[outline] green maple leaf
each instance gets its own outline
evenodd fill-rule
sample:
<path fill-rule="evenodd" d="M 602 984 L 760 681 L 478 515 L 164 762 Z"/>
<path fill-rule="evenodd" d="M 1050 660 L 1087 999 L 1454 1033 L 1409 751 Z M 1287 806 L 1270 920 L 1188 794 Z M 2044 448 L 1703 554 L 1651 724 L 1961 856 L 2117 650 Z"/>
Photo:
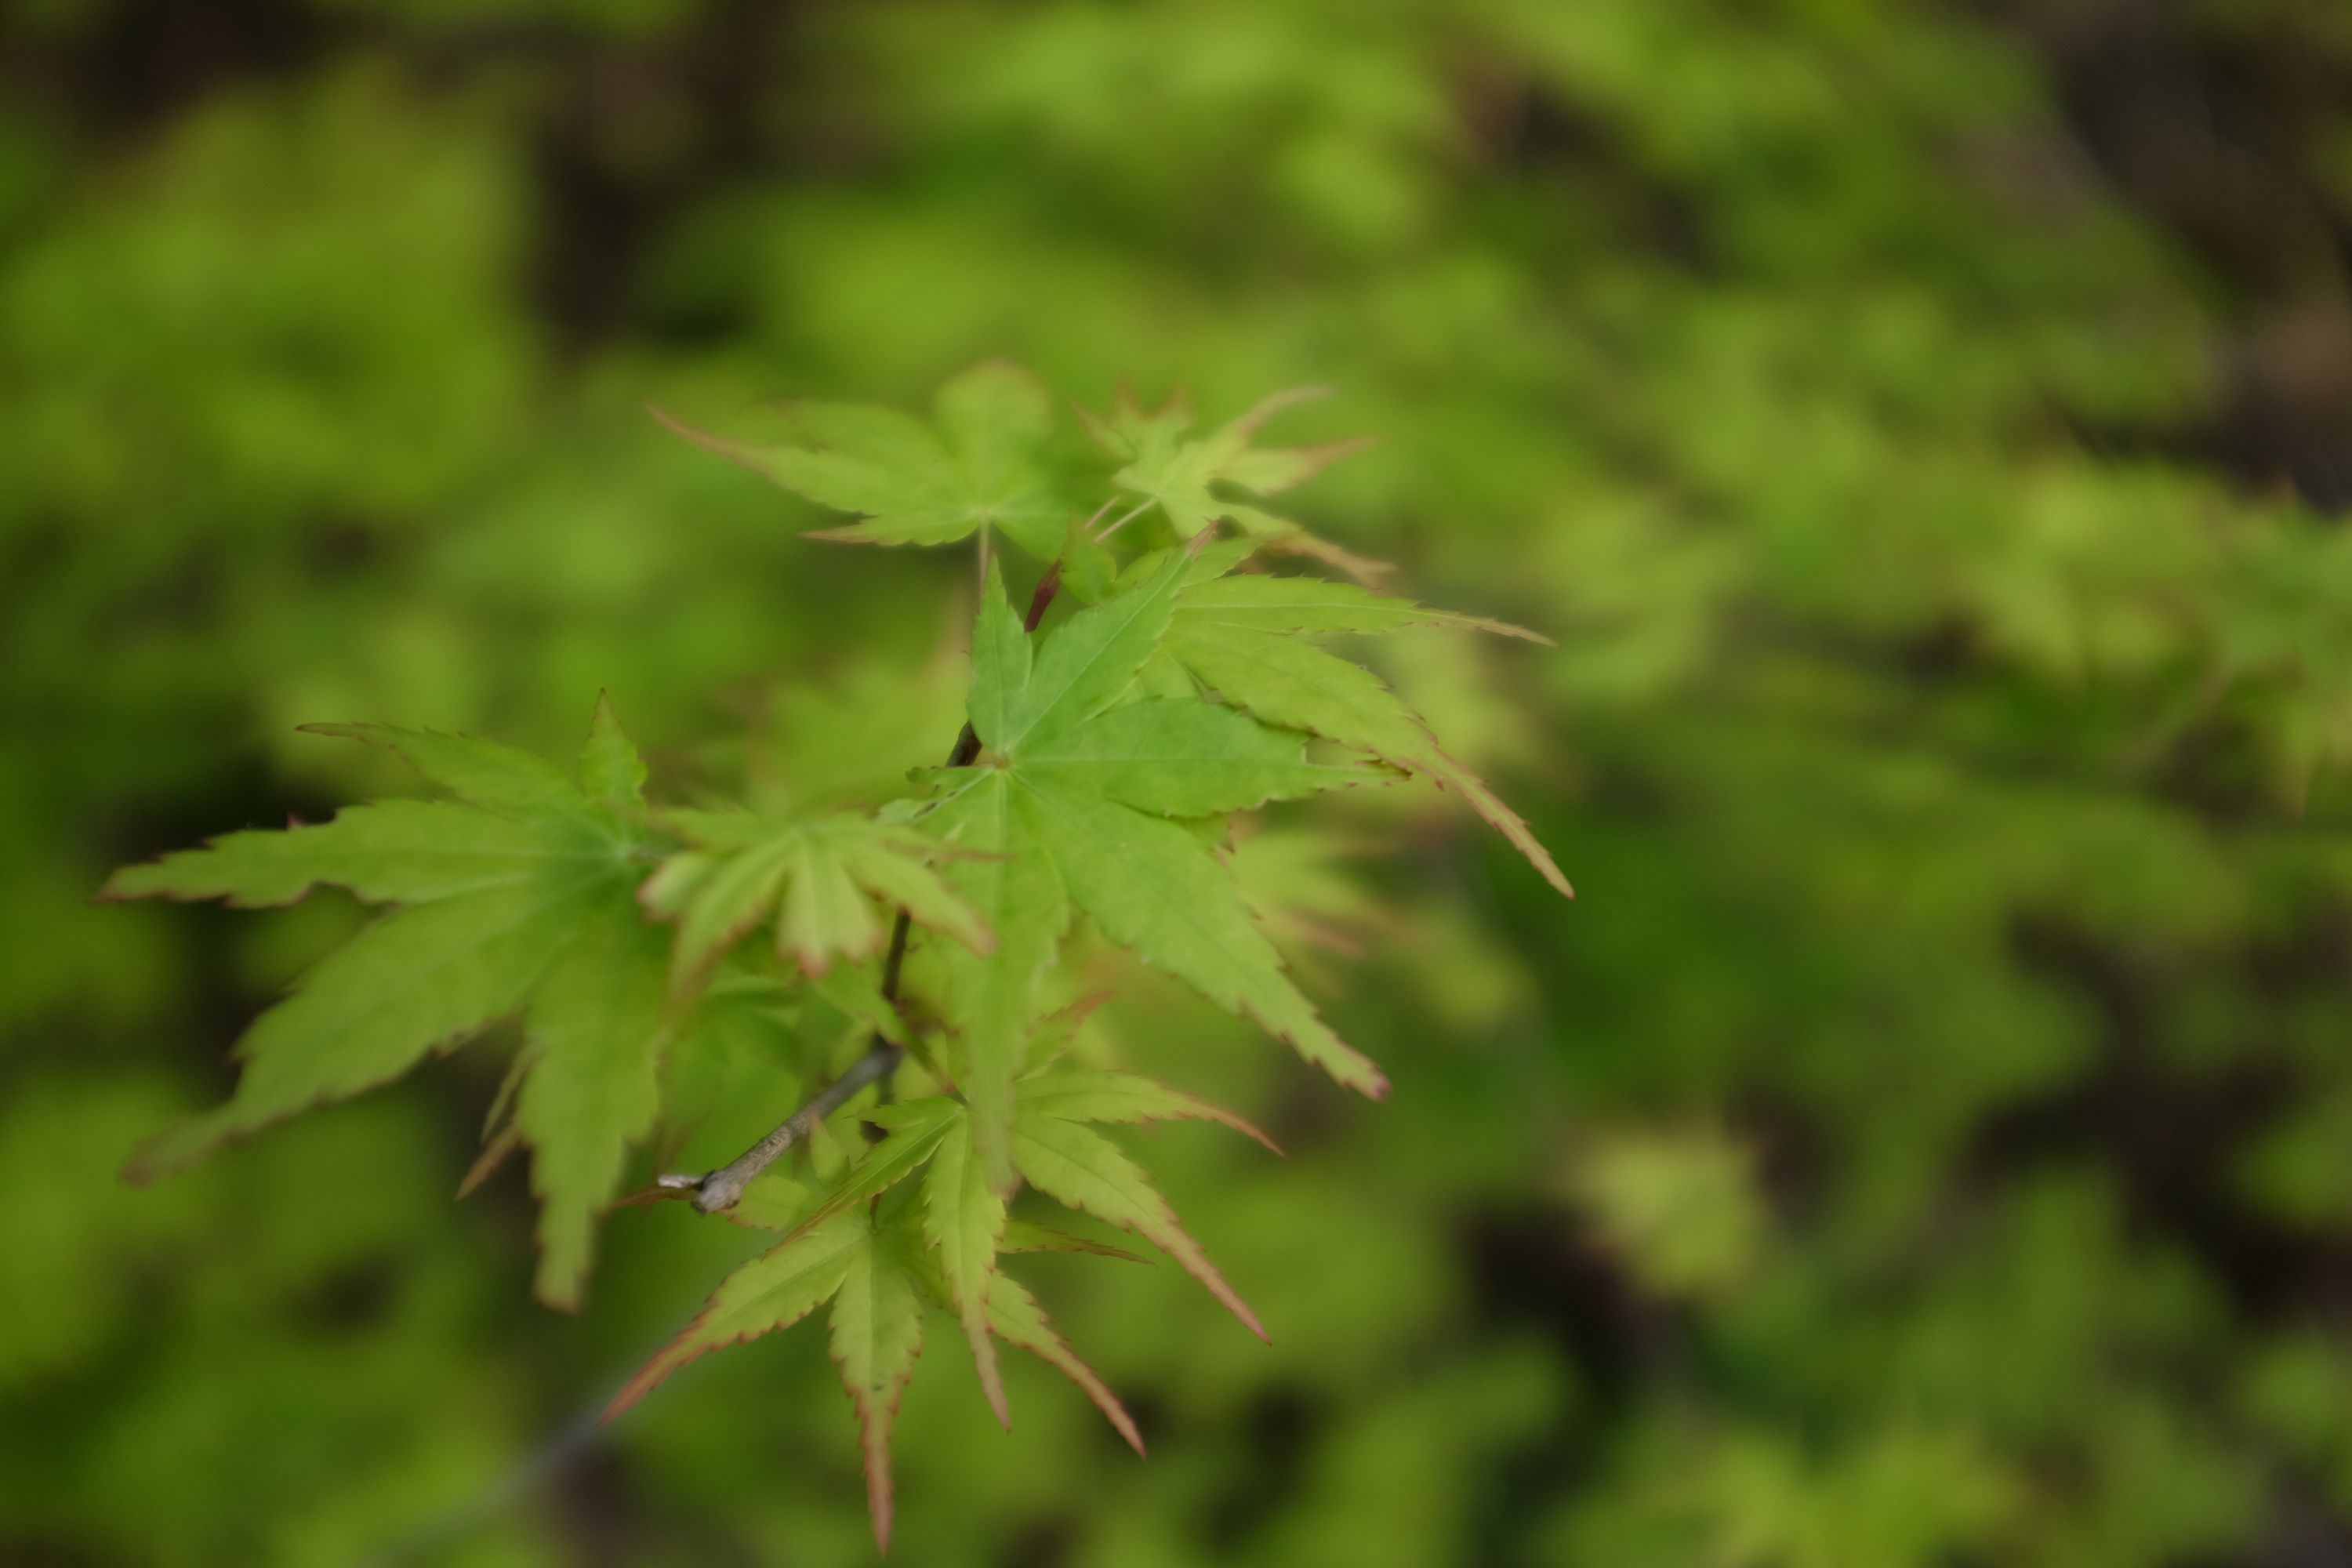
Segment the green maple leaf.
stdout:
<path fill-rule="evenodd" d="M 1298 523 L 1220 492 L 1219 486 L 1261 497 L 1289 489 L 1368 443 L 1358 438 L 1310 447 L 1257 447 L 1251 443 L 1259 426 L 1285 408 L 1328 395 L 1326 388 L 1298 388 L 1271 395 L 1232 421 L 1202 437 L 1187 440 L 1193 416 L 1179 395 L 1153 414 L 1141 411 L 1124 389 L 1108 416 L 1084 415 L 1090 436 L 1122 466 L 1111 476 L 1113 484 L 1160 510 L 1180 538 L 1192 538 L 1219 520 L 1227 520 L 1273 547 L 1314 556 L 1357 577 L 1374 576 L 1389 568 L 1313 535 Z"/>
<path fill-rule="evenodd" d="M 799 1224 L 803 1229 L 820 1225 L 849 1208 L 880 1196 L 924 1167 L 951 1131 L 966 1126 L 966 1106 L 945 1096 L 932 1096 L 868 1110 L 862 1119 L 885 1130 L 885 1136 L 866 1149 Z"/>
<path fill-rule="evenodd" d="M 692 1323 L 633 1377 L 604 1412 L 608 1421 L 628 1409 L 680 1367 L 709 1352 L 793 1326 L 829 1301 L 832 1356 L 859 1420 L 871 1517 L 877 1547 L 887 1550 L 892 1523 L 892 1484 L 887 1447 L 898 1404 L 921 1351 L 925 1268 L 902 1217 L 877 1215 L 864 1206 L 855 1206 L 797 1230 L 775 1248 L 741 1267 L 721 1282 Z"/>
<path fill-rule="evenodd" d="M 1371 1062 L 1340 1039 L 1286 976 L 1281 959 L 1244 900 L 1230 868 L 1208 845 L 1179 825 L 1081 791 L 1035 783 L 1026 785 L 1021 801 L 1033 837 L 1051 854 L 1077 907 L 1084 909 L 1105 936 L 1186 983 L 1224 1009 L 1252 1018 L 1342 1084 L 1375 1099 L 1386 1095 L 1388 1080 Z"/>
<path fill-rule="evenodd" d="M 1377 675 L 1301 637 L 1233 625 L 1180 623 L 1169 633 L 1168 652 L 1201 685 L 1268 723 L 1302 730 L 1361 751 L 1457 792 L 1563 896 L 1573 897 L 1572 888 L 1530 827 L 1484 781 L 1444 751 L 1423 721 Z"/>
<path fill-rule="evenodd" d="M 231 1100 L 157 1137 L 132 1162 L 134 1179 L 149 1179 L 297 1112 L 377 1087 L 507 1016 L 521 1016 L 525 1036 L 513 1099 L 514 1131 L 533 1151 L 532 1184 L 541 1199 L 539 1294 L 552 1305 L 574 1306 L 591 1258 L 594 1216 L 616 1192 L 627 1151 L 651 1131 L 667 1025 L 663 1005 L 664 942 L 635 906 L 634 889 L 646 869 L 645 834 L 636 825 L 644 770 L 606 702 L 600 701 L 575 778 L 530 755 L 486 741 L 372 724 L 311 727 L 392 748 L 456 800 L 352 806 L 323 826 L 226 835 L 205 847 L 115 873 L 102 897 L 217 898 L 246 907 L 289 902 L 323 882 L 394 908 L 308 972 L 237 1043 L 244 1069 Z"/>
<path fill-rule="evenodd" d="M 857 1022 L 871 1033 L 923 1057 L 923 1042 L 908 1026 L 895 1002 L 882 993 L 876 973 L 878 964 L 857 965 L 835 964 L 821 973 L 806 976 L 809 988 L 843 1015 Z"/>
<path fill-rule="evenodd" d="M 1293 985 L 1213 849 L 1169 818 L 1196 818 L 1378 778 L 1366 769 L 1308 763 L 1300 735 L 1276 731 L 1239 714 L 1194 700 L 1122 702 L 1165 638 L 1193 560 L 1172 552 L 1146 579 L 1088 607 L 1040 640 L 1024 633 L 997 574 L 992 573 L 974 637 L 971 724 L 988 752 L 928 820 L 931 830 L 992 857 L 979 868 L 950 868 L 1001 937 L 1016 923 L 1024 933 L 1013 963 L 973 967 L 948 954 L 946 1013 L 961 1037 L 961 1083 L 974 1115 L 973 1145 L 998 1192 L 1009 1191 L 1015 1164 L 1010 1140 L 1012 1083 L 1024 1059 L 1036 1012 L 1036 976 L 1052 959 L 1070 906 L 1083 910 L 1106 934 L 1235 1012 L 1256 1019 L 1341 1081 L 1372 1095 L 1386 1089 L 1377 1068 L 1339 1040 Z"/>
<path fill-rule="evenodd" d="M 1117 708 L 1070 731 L 1031 745 L 1019 753 L 1019 777 L 1058 790 L 1097 796 L 1139 811 L 1170 816 L 1196 817 L 1254 809 L 1271 801 L 1384 781 L 1381 774 L 1352 763 L 1339 765 L 1304 761 L 1301 734 L 1271 729 L 1231 709 L 1191 700 L 1150 700 Z"/>
<path fill-rule="evenodd" d="M 1013 1136 L 1022 1176 L 1063 1205 L 1143 1237 L 1192 1273 L 1262 1339 L 1263 1328 L 1185 1231 L 1139 1167 L 1085 1123 L 1208 1120 L 1242 1132 L 1279 1153 L 1266 1134 L 1228 1110 L 1134 1074 L 1048 1069 L 1024 1077 L 1016 1084 Z M 940 1264 L 948 1293 L 967 1330 L 992 1405 L 1003 1415 L 1001 1387 L 992 1386 L 993 1355 L 982 1349 L 992 1283 L 1010 1231 L 1001 1195 L 976 1170 L 970 1142 L 978 1118 L 968 1104 L 942 1095 L 871 1110 L 864 1118 L 887 1131 L 824 1195 L 803 1211 L 795 1234 L 814 1230 L 923 1172 L 924 1233 Z"/>
<path fill-rule="evenodd" d="M 1024 1111 L 1017 1122 L 1016 1149 L 1022 1173 L 1030 1184 L 1056 1202 L 1141 1237 L 1172 1258 L 1263 1341 L 1267 1337 L 1261 1322 L 1181 1226 L 1175 1213 L 1153 1187 L 1145 1173 L 1110 1141 L 1080 1123 L 1045 1111 Z"/>
<path fill-rule="evenodd" d="M 1489 618 L 1433 609 L 1405 599 L 1374 593 L 1360 585 L 1307 577 L 1263 574 L 1197 574 L 1180 595 L 1176 623 L 1198 629 L 1231 626 L 1262 633 L 1377 635 L 1416 627 L 1446 627 L 1482 631 L 1550 646 L 1549 639 L 1528 629 Z"/>
<path fill-rule="evenodd" d="M 874 1198 L 922 1167 L 923 1235 L 935 1254 L 946 1295 L 963 1327 L 986 1397 L 1002 1424 L 1011 1423 L 992 1338 L 992 1290 L 999 1252 L 1008 1249 L 1006 1205 L 973 1148 L 973 1118 L 954 1101 L 941 1098 L 880 1109 L 867 1118 L 888 1130 L 884 1139 L 810 1214 L 818 1224 L 856 1204 Z M 1260 1130 L 1227 1110 L 1125 1072 L 1064 1072 L 1033 1075 L 1017 1085 L 1016 1141 L 1040 1118 L 1066 1122 L 1132 1122 L 1184 1119 L 1213 1121 L 1250 1136 L 1276 1153 L 1281 1152 Z M 1069 1250 L 1103 1250 L 1067 1237 L 1054 1237 L 1044 1245 Z M 1171 1213 L 1165 1225 L 1178 1236 Z M 1034 1228 L 1024 1237 L 1034 1245 Z"/>
<path fill-rule="evenodd" d="M 824 976 L 839 959 L 856 963 L 873 955 L 884 943 L 887 924 L 876 910 L 877 900 L 986 955 L 993 952 L 996 941 L 988 925 L 930 864 L 957 852 L 936 837 L 858 816 L 842 815 L 780 826 L 746 813 L 677 811 L 661 814 L 660 822 L 698 847 L 670 857 L 643 888 L 646 907 L 679 923 L 672 972 L 681 989 L 697 982 L 718 958 L 763 920 L 775 918 L 777 952 L 812 976 Z"/>
<path fill-rule="evenodd" d="M 962 1324 L 984 1393 L 1000 1420 L 1010 1426 L 994 1346 L 998 1338 L 1031 1350 L 1071 1376 L 1139 1452 L 1142 1445 L 1125 1412 L 1051 1330 L 1032 1297 L 1001 1273 L 997 1258 L 1005 1251 L 1057 1250 L 1131 1256 L 1031 1222 L 1012 1221 L 972 1148 L 976 1120 L 967 1104 L 944 1094 L 875 1108 L 862 1117 L 885 1133 L 821 1196 L 793 1179 L 768 1173 L 751 1184 L 730 1215 L 737 1223 L 786 1232 L 782 1246 L 724 1280 L 693 1324 L 630 1382 L 607 1415 L 618 1414 L 681 1365 L 709 1352 L 798 1321 L 855 1276 L 854 1249 L 897 1221 L 874 1229 L 877 1204 L 919 1173 L 920 1268 L 931 1292 Z M 1262 1339 L 1264 1328 L 1189 1235 L 1139 1167 L 1084 1123 L 1199 1119 L 1222 1123 L 1274 1148 L 1264 1133 L 1230 1111 L 1134 1074 L 1048 1069 L 1021 1079 L 1013 1131 L 1023 1174 L 1050 1197 L 1147 1239 L 1179 1262 Z M 887 1512 L 887 1479 L 868 1418 L 869 1481 L 878 1473 L 877 1521 Z M 860 1368 L 852 1389 L 880 1389 Z M 898 1266 L 910 1267 L 901 1235 Z"/>
<path fill-rule="evenodd" d="M 530 1060 L 516 1094 L 513 1126 L 532 1151 L 531 1185 L 540 1201 L 538 1292 L 552 1305 L 576 1306 L 592 1260 L 595 1219 L 620 1189 L 627 1152 L 654 1129 L 660 1095 L 658 1069 L 668 1030 L 663 1005 L 662 942 L 646 930 L 641 912 L 607 895 L 581 908 L 572 940 L 551 964 L 524 1014 L 525 1047 Z"/>
<path fill-rule="evenodd" d="M 1047 1015 L 1034 1030 L 1024 1052 L 1024 1068 L 1032 1072 L 1048 1066 L 1071 1047 L 1087 1020 L 1113 994 L 1108 991 L 1092 994 Z"/>
<path fill-rule="evenodd" d="M 859 1419 L 869 1504 L 877 1545 L 887 1550 L 893 1514 L 888 1444 L 898 1403 L 920 1355 L 924 1304 L 960 1310 L 948 1258 L 928 1224 L 918 1233 L 908 1206 L 881 1212 L 860 1199 L 811 1208 L 807 1189 L 788 1178 L 764 1175 L 748 1190 L 730 1215 L 740 1224 L 787 1232 L 779 1245 L 723 1279 L 692 1323 L 635 1374 L 607 1406 L 606 1421 L 622 1414 L 681 1367 L 707 1353 L 794 1325 L 831 1300 L 830 1336 L 834 1359 Z M 1072 1379 L 1139 1455 L 1145 1450 L 1140 1433 L 1115 1395 L 1062 1340 L 1032 1294 L 1017 1281 L 993 1271 L 973 1350 L 993 1369 L 995 1339 L 1029 1350 Z M 900 1120 L 902 1125 L 963 1130 L 963 1121 L 954 1102 L 941 1100 Z M 1030 1225 L 1044 1245 L 1116 1253 Z"/>
<path fill-rule="evenodd" d="M 1114 1070 L 1058 1069 L 1033 1076 L 1020 1086 L 1020 1101 L 1024 1110 L 1078 1122 L 1130 1124 L 1170 1120 L 1199 1120 L 1215 1122 L 1247 1136 L 1278 1156 L 1283 1152 L 1263 1131 L 1232 1111 L 1138 1075 Z"/>
<path fill-rule="evenodd" d="M 1229 574 L 1257 549 L 1247 540 L 1219 542 L 1199 552 L 1180 591 L 1161 645 L 1137 676 L 1137 688 L 1174 700 L 1197 699 L 1204 689 L 1270 724 L 1321 736 L 1457 792 L 1565 897 L 1573 889 L 1526 823 L 1485 782 L 1443 750 L 1423 721 L 1373 673 L 1314 644 L 1314 637 L 1339 635 L 1381 635 L 1424 626 L 1475 630 L 1549 645 L 1540 635 L 1505 622 L 1431 608 L 1347 584 L 1286 576 Z M 1120 580 L 1129 585 L 1157 574 L 1176 552 L 1163 550 L 1132 563 Z"/>
<path fill-rule="evenodd" d="M 983 1392 L 1001 1424 L 1010 1426 L 1010 1415 L 993 1347 L 990 1313 L 992 1283 L 1007 1222 L 1006 1206 L 973 1144 L 971 1118 L 959 1115 L 934 1148 L 925 1173 L 922 1193 L 924 1234 L 936 1255 L 946 1293 L 962 1324 Z"/>
<path fill-rule="evenodd" d="M 1136 1424 L 1110 1389 L 1064 1342 L 1034 1296 L 1017 1279 L 999 1274 L 988 1301 L 988 1323 L 994 1335 L 1032 1352 L 1064 1373 L 1093 1402 L 1118 1433 L 1140 1458 L 1146 1454 L 1146 1445 Z"/>
<path fill-rule="evenodd" d="M 829 1325 L 832 1354 L 858 1418 L 870 1512 L 877 1551 L 887 1551 L 892 1523 L 893 1489 L 889 1453 L 891 1429 L 904 1388 L 910 1380 L 922 1344 L 922 1279 L 902 1229 L 869 1220 L 869 1241 L 853 1253 L 834 1299 Z"/>
<path fill-rule="evenodd" d="M 943 385 L 935 397 L 935 426 L 892 409 L 859 405 L 805 403 L 783 408 L 789 439 L 772 444 L 736 442 L 692 428 L 656 409 L 651 412 L 673 431 L 826 508 L 862 515 L 857 523 L 814 532 L 814 537 L 889 545 L 951 543 L 977 532 L 1001 531 L 1039 559 L 1050 559 L 1064 536 L 1067 512 L 1043 472 L 1038 454 L 1051 426 L 1051 405 L 1044 390 L 1024 371 L 992 362 L 970 370 Z"/>
<path fill-rule="evenodd" d="M 1015 1179 L 1011 1141 L 1013 1080 L 1024 1062 L 1029 1036 L 1039 1009 L 1039 979 L 1054 962 L 1069 921 L 1069 904 L 1055 866 L 1029 839 L 1008 779 L 995 769 L 949 797 L 926 825 L 950 841 L 989 857 L 950 863 L 947 875 L 998 935 L 998 951 L 987 961 L 950 945 L 940 949 L 942 1015 L 956 1032 L 952 1067 L 974 1117 L 973 1147 L 992 1185 L 1008 1194 Z"/>
<path fill-rule="evenodd" d="M 674 994 L 667 1004 L 676 1025 L 664 1058 L 659 1131 L 651 1146 L 650 1163 L 656 1169 L 674 1169 L 685 1149 L 707 1127 L 745 1104 L 797 1103 L 813 1089 L 805 1075 L 823 1064 L 807 1056 L 813 1042 L 803 1037 L 799 1026 L 803 1011 L 782 979 L 761 966 L 740 962 L 727 965 L 684 1006 Z M 828 975 L 852 976 L 861 973 L 838 964 Z M 813 980 L 810 990 L 824 990 Z"/>
<path fill-rule="evenodd" d="M 1054 1252 L 1103 1257 L 1133 1262 L 1146 1261 L 1135 1253 L 1034 1221 L 1014 1219 L 1007 1220 L 999 1253 Z"/>
<path fill-rule="evenodd" d="M 958 1101 L 936 1096 L 877 1108 L 865 1116 L 886 1132 L 817 1204 L 802 1211 L 796 1228 L 807 1233 L 887 1192 L 917 1171 L 924 1171 L 924 1238 L 936 1248 L 990 1406 L 1007 1427 L 1012 1425 L 993 1344 L 988 1337 L 988 1278 L 1004 1237 L 1004 1204 L 971 1146 L 971 1119 Z"/>

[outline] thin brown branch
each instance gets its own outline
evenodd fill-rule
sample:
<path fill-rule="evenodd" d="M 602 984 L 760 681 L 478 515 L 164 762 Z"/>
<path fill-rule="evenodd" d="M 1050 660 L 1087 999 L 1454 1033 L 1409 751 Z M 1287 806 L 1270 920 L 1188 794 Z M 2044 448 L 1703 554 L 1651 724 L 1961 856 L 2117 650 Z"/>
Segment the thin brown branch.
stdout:
<path fill-rule="evenodd" d="M 715 1214 L 733 1205 L 751 1181 L 788 1150 L 807 1138 L 825 1118 L 866 1087 L 894 1070 L 903 1055 L 901 1047 L 877 1036 L 867 1050 L 851 1068 L 730 1164 L 702 1178 L 693 1192 L 693 1205 L 703 1214 Z"/>
<path fill-rule="evenodd" d="M 705 1174 L 667 1173 L 656 1177 L 649 1196 L 688 1199 L 701 1214 L 717 1214 L 735 1205 L 750 1183 L 793 1147 L 807 1139 L 823 1121 L 868 1085 L 886 1080 L 904 1057 L 903 1048 L 877 1032 L 866 1051 L 847 1070 L 729 1164 Z M 897 1002 L 910 931 L 910 917 L 902 908 L 894 921 L 879 991 L 886 1001 Z M 1034 634 L 1059 590 L 1060 564 L 1055 561 L 1040 578 L 1024 619 L 1024 630 Z M 945 764 L 950 768 L 969 765 L 978 754 L 982 743 L 971 725 L 966 722 Z"/>

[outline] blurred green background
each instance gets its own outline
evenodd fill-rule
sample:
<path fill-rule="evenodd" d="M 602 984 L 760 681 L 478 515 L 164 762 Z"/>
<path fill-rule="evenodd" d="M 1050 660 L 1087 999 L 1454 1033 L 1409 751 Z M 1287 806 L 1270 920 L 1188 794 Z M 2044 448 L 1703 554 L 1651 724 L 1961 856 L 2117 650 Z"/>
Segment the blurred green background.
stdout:
<path fill-rule="evenodd" d="M 1015 1366 L 1010 1437 L 952 1363 L 919 1379 L 901 1424 L 899 1560 L 926 1564 L 1853 1568 L 2352 1564 L 2352 541 L 2332 510 L 2352 501 L 2352 10 L 2336 0 L 1272 0 L 1118 5 L 577 0 L 5 0 L 0 49 L 0 1562 L 14 1564 L 833 1564 L 868 1557 L 849 1413 L 809 1331 L 709 1362 L 601 1436 L 589 1415 L 750 1243 L 672 1207 L 617 1215 L 589 1311 L 565 1320 L 530 1302 L 529 1198 L 515 1173 L 451 1205 L 501 1063 L 483 1048 L 142 1191 L 113 1177 L 135 1141 L 225 1089 L 236 1030 L 356 917 L 334 900 L 268 916 L 85 902 L 111 865 L 404 784 L 295 722 L 380 718 L 569 751 L 604 686 L 672 788 L 815 755 L 847 717 L 905 716 L 919 756 L 952 735 L 965 563 L 801 542 L 817 514 L 653 427 L 640 398 L 722 426 L 774 394 L 910 401 L 975 359 L 1014 356 L 1081 403 L 1183 385 L 1211 418 L 1301 381 L 1339 389 L 1277 435 L 1383 438 L 1301 495 L 1301 514 L 1436 603 L 1540 626 L 1558 649 L 1418 641 L 1389 670 L 1534 821 L 1583 895 L 1572 907 L 1443 804 L 1367 825 L 1387 854 L 1327 863 L 1312 841 L 1262 840 L 1270 887 L 1367 953 L 1313 961 L 1307 983 L 1398 1082 L 1385 1106 L 1352 1101 L 1210 1012 L 1157 994 L 1111 1022 L 1139 1063 L 1269 1121 L 1292 1158 L 1184 1127 L 1149 1136 L 1170 1195 L 1273 1331 L 1263 1348 L 1171 1270 L 1046 1258 L 1030 1272 L 1065 1328 L 1138 1409 L 1154 1455 L 1139 1464 L 1066 1387 Z"/>

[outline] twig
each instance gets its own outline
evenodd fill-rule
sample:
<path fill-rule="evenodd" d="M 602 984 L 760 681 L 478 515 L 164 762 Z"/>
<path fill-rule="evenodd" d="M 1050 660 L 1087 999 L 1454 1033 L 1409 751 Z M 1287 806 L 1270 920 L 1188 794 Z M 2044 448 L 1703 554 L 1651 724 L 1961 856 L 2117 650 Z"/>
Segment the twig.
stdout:
<path fill-rule="evenodd" d="M 877 1037 L 867 1051 L 845 1073 L 730 1164 L 700 1179 L 693 1192 L 693 1205 L 703 1214 L 715 1214 L 733 1205 L 750 1182 L 794 1145 L 807 1137 L 825 1118 L 860 1090 L 894 1069 L 903 1056 L 901 1047 Z"/>
<path fill-rule="evenodd" d="M 826 1117 L 867 1086 L 886 1079 L 904 1057 L 904 1049 L 877 1032 L 872 1037 L 867 1050 L 847 1070 L 728 1165 L 704 1174 L 667 1173 L 656 1177 L 651 1195 L 688 1199 L 703 1214 L 717 1214 L 735 1205 L 750 1183 L 794 1145 L 805 1140 Z M 896 1004 L 910 930 L 910 916 L 901 908 L 894 921 L 879 991 L 886 1001 Z M 1024 632 L 1034 632 L 1059 590 L 1060 563 L 1051 563 L 1036 586 L 1024 622 Z M 969 765 L 978 754 L 982 743 L 971 722 L 965 723 L 945 765 L 951 768 Z"/>

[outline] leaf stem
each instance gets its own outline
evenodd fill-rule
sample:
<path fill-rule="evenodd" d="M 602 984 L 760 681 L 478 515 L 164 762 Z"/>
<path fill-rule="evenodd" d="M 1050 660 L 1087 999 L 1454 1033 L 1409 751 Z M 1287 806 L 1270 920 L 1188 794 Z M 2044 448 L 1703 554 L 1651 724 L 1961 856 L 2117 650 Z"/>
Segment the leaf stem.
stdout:
<path fill-rule="evenodd" d="M 1102 530 L 1096 537 L 1097 543 L 1107 540 L 1149 508 L 1156 498 L 1147 497 Z"/>
<path fill-rule="evenodd" d="M 887 1079 L 904 1057 L 904 1049 L 877 1032 L 865 1053 L 849 1068 L 729 1164 L 700 1176 L 668 1173 L 655 1179 L 655 1195 L 689 1199 L 699 1213 L 718 1214 L 735 1205 L 750 1183 L 793 1147 L 805 1140 L 826 1117 L 867 1086 Z M 885 1001 L 897 1002 L 910 929 L 910 915 L 902 908 L 894 921 L 880 987 Z M 1059 590 L 1061 563 L 1056 560 L 1040 578 L 1024 619 L 1024 631 L 1034 634 Z M 980 752 L 981 741 L 967 721 L 947 761 L 948 767 L 968 766 Z"/>

